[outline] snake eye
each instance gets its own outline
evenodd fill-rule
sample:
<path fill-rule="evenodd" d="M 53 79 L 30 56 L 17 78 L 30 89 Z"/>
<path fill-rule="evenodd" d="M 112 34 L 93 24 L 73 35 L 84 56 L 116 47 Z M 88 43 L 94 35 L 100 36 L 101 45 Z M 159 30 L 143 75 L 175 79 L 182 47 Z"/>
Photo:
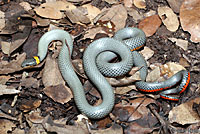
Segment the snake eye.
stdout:
<path fill-rule="evenodd" d="M 36 60 L 33 58 L 29 59 L 24 60 L 22 64 L 21 65 L 22 68 L 26 68 L 31 67 L 37 65 Z"/>

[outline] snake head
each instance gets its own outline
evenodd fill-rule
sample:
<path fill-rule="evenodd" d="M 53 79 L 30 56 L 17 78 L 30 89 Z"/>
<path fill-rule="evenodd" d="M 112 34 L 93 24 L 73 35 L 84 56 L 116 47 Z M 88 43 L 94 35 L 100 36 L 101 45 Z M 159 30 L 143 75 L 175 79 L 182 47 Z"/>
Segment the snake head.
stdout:
<path fill-rule="evenodd" d="M 22 62 L 21 67 L 24 68 L 28 68 L 38 65 L 40 62 L 40 60 L 38 56 L 34 56 L 33 58 L 27 59 Z"/>

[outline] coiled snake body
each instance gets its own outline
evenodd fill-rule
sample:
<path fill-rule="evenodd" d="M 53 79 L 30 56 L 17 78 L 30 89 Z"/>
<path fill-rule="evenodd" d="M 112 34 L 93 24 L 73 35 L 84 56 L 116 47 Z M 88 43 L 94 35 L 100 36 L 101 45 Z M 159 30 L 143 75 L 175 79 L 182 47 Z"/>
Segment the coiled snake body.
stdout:
<path fill-rule="evenodd" d="M 184 70 L 179 72 L 169 79 L 164 82 L 158 83 L 149 83 L 145 82 L 147 74 L 147 66 L 146 62 L 142 56 L 138 52 L 133 50 L 138 49 L 144 45 L 146 39 L 143 31 L 139 29 L 135 28 L 125 28 L 120 30 L 115 34 L 114 38 L 102 38 L 95 41 L 90 44 L 84 52 L 83 61 L 85 71 L 88 77 L 97 88 L 101 94 L 103 99 L 102 103 L 97 106 L 91 106 L 87 101 L 85 95 L 84 90 L 80 81 L 73 69 L 73 67 L 70 61 L 73 48 L 73 41 L 69 33 L 63 30 L 56 29 L 48 32 L 43 35 L 40 40 L 38 46 L 38 55 L 30 59 L 25 60 L 22 64 L 22 67 L 26 67 L 33 66 L 38 64 L 46 57 L 48 46 L 52 41 L 57 40 L 62 41 L 63 45 L 58 57 L 59 67 L 62 75 L 65 80 L 73 92 L 75 102 L 79 110 L 84 114 L 90 118 L 98 119 L 103 117 L 110 113 L 114 105 L 114 94 L 113 90 L 111 86 L 107 81 L 102 74 L 109 76 L 118 76 L 126 74 L 132 67 L 134 63 L 136 66 L 141 67 L 140 74 L 142 81 L 136 82 L 136 86 L 142 91 L 149 92 L 153 92 L 170 87 L 177 83 L 181 81 L 179 88 L 165 91 L 161 93 L 161 96 L 166 99 L 177 100 L 177 98 L 169 96 L 166 94 L 183 92 L 186 88 L 189 82 L 190 76 L 188 72 Z M 115 63 L 109 63 L 110 60 L 119 55 L 122 61 Z"/>

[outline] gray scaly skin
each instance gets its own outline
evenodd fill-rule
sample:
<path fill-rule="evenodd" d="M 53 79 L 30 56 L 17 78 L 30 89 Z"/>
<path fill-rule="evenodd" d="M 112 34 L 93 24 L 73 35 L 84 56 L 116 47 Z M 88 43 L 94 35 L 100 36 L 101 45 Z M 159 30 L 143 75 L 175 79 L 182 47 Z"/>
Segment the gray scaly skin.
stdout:
<path fill-rule="evenodd" d="M 140 72 L 140 76 L 143 81 L 136 82 L 136 86 L 140 89 L 144 88 L 147 92 L 155 90 L 151 87 L 155 84 L 145 82 L 147 74 L 147 65 L 142 55 L 141 55 L 136 51 L 132 51 L 139 48 L 145 43 L 146 39 L 144 32 L 142 30 L 135 28 L 125 28 L 120 30 L 115 34 L 114 38 L 102 38 L 95 41 L 90 44 L 87 48 L 84 53 L 83 60 L 84 68 L 87 76 L 97 88 L 102 95 L 103 101 L 100 105 L 96 106 L 92 106 L 87 102 L 82 84 L 73 69 L 71 62 L 71 56 L 73 48 L 73 41 L 69 33 L 63 30 L 56 29 L 48 32 L 43 35 L 40 40 L 38 46 L 38 56 L 41 62 L 46 57 L 48 46 L 52 41 L 57 40 L 61 41 L 63 44 L 61 51 L 60 51 L 58 60 L 61 73 L 64 79 L 67 83 L 73 92 L 75 102 L 79 110 L 88 117 L 95 119 L 106 117 L 105 116 L 110 113 L 114 105 L 114 94 L 112 88 L 102 74 L 110 77 L 124 75 L 132 68 L 133 64 L 138 67 L 141 67 Z M 173 76 L 172 82 L 169 80 L 165 82 L 158 84 L 158 86 L 165 87 L 173 84 L 179 82 L 176 80 L 180 80 L 180 76 L 184 74 L 184 79 L 188 78 L 185 75 L 186 73 L 182 72 L 177 75 Z M 22 63 L 22 67 L 32 66 L 36 64 L 33 59 L 27 59 Z M 115 63 L 109 63 L 110 60 L 119 55 L 122 61 Z M 174 90 L 170 92 L 170 89 L 167 93 L 176 93 Z M 183 81 L 181 85 L 184 85 L 186 80 L 181 80 Z"/>

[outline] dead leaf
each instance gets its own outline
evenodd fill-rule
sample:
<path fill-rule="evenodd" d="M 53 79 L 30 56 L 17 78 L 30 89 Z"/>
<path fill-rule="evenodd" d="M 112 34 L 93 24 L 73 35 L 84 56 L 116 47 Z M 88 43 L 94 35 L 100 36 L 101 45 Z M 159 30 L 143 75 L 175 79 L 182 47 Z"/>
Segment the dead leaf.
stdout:
<path fill-rule="evenodd" d="M 11 61 L 10 63 L 6 62 L 7 63 L 0 62 L 0 74 L 6 74 L 11 73 L 22 70 L 23 68 L 21 66 L 22 63 L 25 59 L 25 55 L 26 57 L 25 53 L 21 53 L 23 54 L 17 55 L 16 60 Z"/>
<path fill-rule="evenodd" d="M 12 134 L 25 134 L 25 130 L 24 129 L 14 128 L 16 129 L 12 131 Z"/>
<path fill-rule="evenodd" d="M 115 27 L 115 31 L 119 31 L 118 30 L 125 27 L 127 16 L 127 11 L 125 7 L 121 4 L 117 5 L 115 5 L 111 7 L 107 13 L 101 18 L 99 19 L 102 21 L 110 21 L 114 23 Z M 103 9 L 106 10 L 108 9 Z M 120 11 L 120 15 L 119 13 Z"/>
<path fill-rule="evenodd" d="M 0 118 L 5 118 L 11 120 L 18 121 L 18 119 L 17 118 L 7 114 L 3 112 L 2 111 L 1 109 L 0 112 Z"/>
<path fill-rule="evenodd" d="M 143 56 L 145 59 L 146 60 L 150 59 L 154 54 L 154 51 L 150 49 L 150 48 L 145 46 L 143 50 L 140 52 Z"/>
<path fill-rule="evenodd" d="M 43 18 L 36 16 L 35 16 L 32 18 L 36 20 L 34 21 L 36 21 L 38 26 L 48 26 L 50 24 L 50 20 L 48 19 Z"/>
<path fill-rule="evenodd" d="M 24 99 L 23 101 L 22 99 L 21 106 L 20 104 L 19 109 L 23 111 L 23 112 L 27 112 L 35 109 L 39 107 L 40 106 L 42 101 L 37 99 L 35 100 L 31 99 L 27 100 L 29 99 Z"/>
<path fill-rule="evenodd" d="M 20 91 L 15 89 L 16 88 L 9 86 L 11 87 L 9 87 L 5 85 L 0 84 L 0 95 L 9 94 L 16 94 L 20 93 Z"/>
<path fill-rule="evenodd" d="M 124 104 L 120 103 L 114 106 L 114 110 L 112 111 L 113 115 L 114 115 L 119 118 L 120 121 L 134 121 L 143 117 L 147 116 L 149 112 L 149 111 L 146 106 L 151 103 L 155 103 L 155 100 L 148 98 L 139 98 L 135 99 L 131 101 L 129 102 L 131 103 Z"/>
<path fill-rule="evenodd" d="M 105 1 L 110 4 L 113 5 L 111 4 L 116 4 L 120 1 L 116 0 L 102 0 Z"/>
<path fill-rule="evenodd" d="M 90 23 L 90 20 L 84 13 L 80 8 L 78 8 L 68 11 L 66 11 L 66 14 L 68 18 L 69 18 L 72 23 L 76 23 L 80 22 L 86 24 Z"/>
<path fill-rule="evenodd" d="M 144 14 L 145 17 L 149 17 L 157 14 L 156 12 L 157 11 L 151 10 L 145 13 Z"/>
<path fill-rule="evenodd" d="M 127 7 L 132 7 L 133 5 L 133 0 L 124 0 L 124 6 Z"/>
<path fill-rule="evenodd" d="M 176 15 L 172 10 L 172 9 L 166 6 L 162 7 L 158 7 L 158 14 L 162 21 L 169 31 L 175 32 L 178 28 L 179 27 L 179 23 L 178 19 Z"/>
<path fill-rule="evenodd" d="M 125 134 L 144 134 L 153 133 L 151 132 L 155 129 L 151 128 L 144 127 L 135 122 L 131 123 L 128 125 L 130 126 L 125 129 Z"/>
<path fill-rule="evenodd" d="M 198 98 L 200 97 L 196 98 L 180 105 L 176 107 L 173 108 L 169 113 L 169 119 L 170 123 L 176 122 L 177 123 L 182 124 L 180 125 L 192 124 L 200 122 L 200 118 L 197 112 L 192 109 L 194 108 L 192 108 L 194 103 L 195 103 L 199 104 L 200 102 L 200 98 Z"/>
<path fill-rule="evenodd" d="M 45 87 L 43 90 L 46 95 L 51 98 L 56 102 L 58 102 L 62 104 L 66 103 L 72 99 L 73 97 L 72 93 L 70 89 L 70 88 L 67 87 L 63 84 L 58 84 L 60 85 L 53 86 Z"/>
<path fill-rule="evenodd" d="M 63 79 L 58 67 L 57 60 L 52 58 L 49 54 L 46 59 L 46 61 L 43 73 L 42 80 L 45 87 L 55 86 L 61 84 L 65 84 L 65 83 L 64 79 Z"/>
<path fill-rule="evenodd" d="M 190 65 L 186 59 L 181 57 L 179 61 L 179 64 L 183 66 L 184 67 L 190 67 Z"/>
<path fill-rule="evenodd" d="M 0 12 L 0 31 L 4 28 L 6 24 L 5 17 L 5 13 L 1 11 Z"/>
<path fill-rule="evenodd" d="M 73 126 L 67 125 L 55 123 L 48 115 L 46 118 L 45 116 L 45 119 L 42 124 L 43 124 L 43 127 L 49 132 L 53 132 L 59 134 L 88 134 L 88 130 L 87 130 L 85 125 L 85 127 L 79 126 L 81 125 Z"/>
<path fill-rule="evenodd" d="M 139 28 L 143 30 L 145 33 L 147 37 L 152 36 L 157 30 L 160 26 L 162 22 L 161 21 L 159 17 L 157 16 L 159 15 L 155 15 L 148 17 L 143 20 L 139 23 Z"/>
<path fill-rule="evenodd" d="M 35 88 L 35 89 L 39 88 L 39 81 L 36 79 L 32 77 L 28 78 L 22 78 L 21 85 L 22 86 L 26 88 Z"/>
<path fill-rule="evenodd" d="M 50 2 L 42 4 L 37 8 L 34 9 L 38 15 L 42 16 L 42 17 L 54 19 L 59 19 L 63 18 L 63 15 L 61 11 L 71 10 L 77 8 L 74 5 L 68 2 L 64 1 L 57 1 L 53 2 Z"/>
<path fill-rule="evenodd" d="M 200 11 L 200 1 L 198 0 L 185 0 L 182 4 L 181 8 L 180 9 L 180 19 L 181 25 L 184 31 L 188 31 L 191 35 L 190 41 L 191 40 L 193 42 L 197 43 L 200 42 L 200 14 L 198 14 Z"/>
<path fill-rule="evenodd" d="M 120 87 L 116 87 L 115 92 L 115 94 L 122 94 L 122 95 L 134 89 L 136 89 L 135 85 L 131 85 L 131 86 Z"/>
<path fill-rule="evenodd" d="M 22 2 L 18 4 L 23 7 L 26 11 L 28 11 L 32 9 L 30 4 L 27 2 Z"/>
<path fill-rule="evenodd" d="M 161 71 L 161 75 L 163 76 L 164 74 L 168 76 L 169 77 L 173 76 L 173 75 L 179 71 L 184 70 L 186 69 L 182 66 L 176 63 L 172 62 L 169 62 L 165 64 L 160 67 Z"/>
<path fill-rule="evenodd" d="M 145 9 L 146 7 L 146 1 L 144 0 L 133 0 L 134 5 L 138 8 Z"/>
<path fill-rule="evenodd" d="M 159 67 L 157 67 L 154 69 L 149 73 L 148 74 L 146 80 L 146 81 L 151 82 L 153 82 L 158 81 L 158 80 L 161 76 L 161 72 Z"/>
<path fill-rule="evenodd" d="M 104 118 L 97 122 L 98 126 L 98 128 L 106 128 L 107 125 L 112 124 L 112 120 L 108 117 Z M 97 130 L 97 132 L 98 132 L 98 131 Z"/>
<path fill-rule="evenodd" d="M 167 0 L 167 1 L 174 12 L 179 13 L 181 5 L 182 4 L 184 0 Z"/>
<path fill-rule="evenodd" d="M 176 45 L 180 47 L 185 51 L 188 49 L 188 41 L 186 40 L 173 38 L 169 38 L 169 40 L 176 43 Z"/>
<path fill-rule="evenodd" d="M 89 31 L 86 31 L 86 35 L 85 33 L 83 39 L 87 39 L 87 38 L 91 39 L 95 39 L 93 38 L 95 37 L 97 33 L 106 33 L 103 29 L 102 27 L 94 27 L 96 28 L 91 28 L 87 30 Z"/>
<path fill-rule="evenodd" d="M 100 9 L 96 8 L 98 7 L 93 6 L 90 4 L 86 4 L 81 7 L 88 9 L 87 10 L 87 16 L 90 20 L 92 23 L 92 21 L 97 15 L 101 13 Z"/>
<path fill-rule="evenodd" d="M 6 24 L 4 28 L 0 30 L 0 34 L 5 34 L 5 35 L 9 34 L 13 34 L 19 31 L 22 28 L 19 28 L 19 26 L 24 24 L 25 22 L 30 21 L 31 23 L 31 20 L 23 20 L 23 22 L 20 16 L 26 13 L 26 11 L 16 2 L 11 2 L 5 13 L 5 17 L 4 19 L 6 20 Z M 22 37 L 18 38 L 18 39 L 22 39 L 20 38 Z M 26 32 L 25 30 L 24 32 Z"/>
<path fill-rule="evenodd" d="M 91 130 L 93 134 L 123 134 L 123 130 L 121 126 L 117 124 L 111 124 L 113 125 L 109 128 L 100 130 Z"/>
<path fill-rule="evenodd" d="M 0 78 L 0 84 L 1 84 L 5 85 L 7 81 L 11 78 L 8 74 L 8 76 L 4 75 L 1 75 Z"/>
<path fill-rule="evenodd" d="M 5 134 L 9 133 L 9 130 L 11 132 L 13 128 L 17 127 L 16 126 L 13 122 L 5 119 L 0 119 L 0 132 L 1 134 Z"/>
<path fill-rule="evenodd" d="M 28 119 L 28 120 L 32 122 L 33 123 L 42 123 L 44 119 L 45 118 L 41 116 L 40 113 L 41 112 L 31 112 L 30 114 L 29 112 Z"/>
<path fill-rule="evenodd" d="M 136 23 L 138 22 L 144 18 L 143 14 L 136 10 L 137 9 L 131 8 L 127 8 L 128 15 L 130 15 Z"/>
<path fill-rule="evenodd" d="M 42 125 L 43 124 L 32 124 L 32 125 L 28 132 L 30 134 L 37 134 L 38 132 L 42 134 L 48 134 Z"/>
<path fill-rule="evenodd" d="M 10 53 L 10 51 L 11 43 L 5 41 L 1 41 L 1 45 L 0 43 L 1 47 L 3 53 L 9 55 Z"/>

